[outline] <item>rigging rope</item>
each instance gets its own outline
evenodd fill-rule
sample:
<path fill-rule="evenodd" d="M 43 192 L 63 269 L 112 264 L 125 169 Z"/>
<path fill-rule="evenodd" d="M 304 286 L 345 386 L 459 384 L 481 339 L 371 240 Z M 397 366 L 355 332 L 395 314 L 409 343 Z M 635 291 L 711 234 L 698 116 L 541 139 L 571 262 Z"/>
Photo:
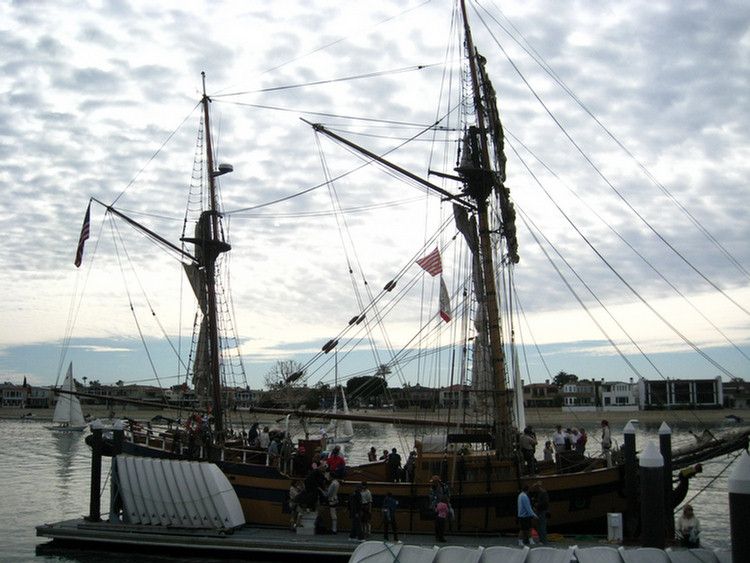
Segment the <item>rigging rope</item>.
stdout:
<path fill-rule="evenodd" d="M 715 367 L 727 375 L 731 377 L 731 373 L 707 354 L 681 332 L 650 304 L 612 265 L 583 233 L 579 228 L 561 208 L 553 200 L 553 203 L 575 231 L 600 260 L 634 296 L 658 318 L 690 347 Z M 526 165 L 527 169 L 541 187 L 541 183 Z M 578 302 L 583 306 L 582 301 Z M 525 166 L 525 161 L 521 160 Z M 613 345 L 615 344 L 608 338 Z M 624 360 L 626 358 L 621 354 Z M 635 344 L 632 339 L 631 343 Z M 579 278 L 582 283 L 584 281 Z M 605 306 L 605 310 L 609 313 Z M 518 153 L 514 150 L 519 157 Z"/>
<path fill-rule="evenodd" d="M 610 224 L 561 178 L 543 161 L 516 137 L 509 133 L 537 162 L 566 188 L 568 192 L 572 195 L 595 216 L 625 245 L 696 312 L 720 334 L 728 344 L 749 361 L 750 357 L 736 344 L 713 322 L 673 283 L 642 253 L 634 246 L 616 229 Z M 513 145 L 509 142 L 512 149 L 534 180 L 550 201 L 572 225 L 572 220 L 565 214 L 550 193 L 544 186 L 536 174 L 532 172 L 530 167 Z"/>
<path fill-rule="evenodd" d="M 498 10 L 508 22 L 516 34 L 521 37 L 521 42 L 512 34 L 495 18 L 484 8 L 483 9 L 506 33 L 509 37 L 525 51 L 562 89 L 605 133 L 636 165 L 653 184 L 670 200 L 727 259 L 740 273 L 744 274 L 746 278 L 750 278 L 750 273 L 710 232 L 635 156 L 593 113 L 552 68 L 524 37 L 521 33 L 496 5 Z"/>
<path fill-rule="evenodd" d="M 609 188 L 638 219 L 674 254 L 703 280 L 741 311 L 750 317 L 750 311 L 730 296 L 706 275 L 697 268 L 671 243 L 631 204 L 574 139 L 541 98 L 541 97 L 531 85 L 519 68 L 477 12 L 479 18 L 493 37 L 497 46 L 531 93 L 550 118 L 575 149 Z"/>

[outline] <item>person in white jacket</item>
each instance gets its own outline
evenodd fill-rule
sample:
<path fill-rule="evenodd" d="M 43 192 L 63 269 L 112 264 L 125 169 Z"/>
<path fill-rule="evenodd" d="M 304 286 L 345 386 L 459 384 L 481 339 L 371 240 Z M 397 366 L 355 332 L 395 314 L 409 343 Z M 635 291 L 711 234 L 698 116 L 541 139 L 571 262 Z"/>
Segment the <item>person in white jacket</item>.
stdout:
<path fill-rule="evenodd" d="M 331 522 L 331 530 L 333 534 L 337 533 L 337 516 L 338 494 L 340 486 L 340 483 L 335 474 L 331 474 L 331 480 L 328 488 L 324 495 L 327 499 L 330 512 Z"/>
<path fill-rule="evenodd" d="M 677 521 L 676 531 L 683 547 L 692 548 L 696 548 L 700 547 L 700 541 L 699 537 L 700 531 L 700 525 L 699 521 L 695 515 L 693 508 L 690 504 L 686 504 L 683 508 L 682 512 Z"/>

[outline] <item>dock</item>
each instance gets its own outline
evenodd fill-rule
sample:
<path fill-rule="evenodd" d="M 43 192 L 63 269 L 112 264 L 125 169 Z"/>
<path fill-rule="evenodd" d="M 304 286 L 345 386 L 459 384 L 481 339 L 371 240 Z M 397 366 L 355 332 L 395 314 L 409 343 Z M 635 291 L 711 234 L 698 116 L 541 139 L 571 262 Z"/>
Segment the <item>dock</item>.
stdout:
<path fill-rule="evenodd" d="M 37 536 L 49 538 L 57 542 L 82 545 L 91 548 L 117 547 L 130 549 L 137 548 L 151 551 L 155 549 L 181 550 L 263 555 L 301 555 L 305 557 L 317 557 L 347 561 L 361 542 L 349 540 L 348 531 L 341 531 L 336 534 L 300 535 L 284 529 L 243 526 L 231 531 L 203 529 L 177 528 L 158 526 L 130 525 L 121 523 L 94 522 L 81 518 L 37 526 Z M 473 536 L 448 534 L 446 545 L 470 548 L 501 546 L 518 546 L 518 539 L 514 536 Z M 406 544 L 432 548 L 436 543 L 433 534 L 400 534 L 399 540 Z M 571 538 L 548 544 L 562 549 L 577 545 L 602 545 L 592 537 L 582 541 Z M 373 533 L 369 539 L 383 543 L 382 534 Z"/>
<path fill-rule="evenodd" d="M 229 531 L 132 525 L 102 521 L 94 522 L 82 518 L 37 526 L 37 536 L 51 538 L 52 545 L 84 547 L 91 549 L 150 552 L 164 550 L 172 554 L 190 552 L 193 556 L 198 553 L 272 557 L 285 560 L 290 556 L 298 555 L 306 560 L 347 562 L 362 542 L 349 540 L 347 530 L 336 534 L 298 535 L 289 530 L 246 526 Z M 482 553 L 493 561 L 506 560 L 513 553 L 513 560 L 528 563 L 533 561 L 596 562 L 640 563 L 698 561 L 716 563 L 731 563 L 731 551 L 720 550 L 668 548 L 664 550 L 634 547 L 624 548 L 605 539 L 588 536 L 564 537 L 545 546 L 519 547 L 516 536 L 484 536 L 448 535 L 446 543 L 437 544 L 431 534 L 400 534 L 400 542 L 384 542 L 375 532 L 365 544 L 366 558 L 374 563 L 400 561 L 405 563 L 444 560 L 460 562 L 486 560 Z M 451 551 L 443 558 L 437 555 L 446 548 Z"/>

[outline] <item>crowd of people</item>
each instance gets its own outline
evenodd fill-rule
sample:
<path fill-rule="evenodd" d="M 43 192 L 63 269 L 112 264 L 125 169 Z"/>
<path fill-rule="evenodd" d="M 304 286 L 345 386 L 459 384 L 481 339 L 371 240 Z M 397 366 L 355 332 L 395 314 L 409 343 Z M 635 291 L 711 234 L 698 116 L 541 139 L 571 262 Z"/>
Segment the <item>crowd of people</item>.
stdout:
<path fill-rule="evenodd" d="M 338 509 L 347 509 L 351 525 L 348 539 L 361 542 L 372 533 L 373 499 L 366 480 L 359 483 L 343 502 L 339 494 L 341 480 L 346 474 L 346 463 L 341 453 L 340 447 L 336 444 L 330 453 L 323 452 L 313 457 L 313 461 L 305 479 L 293 479 L 289 490 L 288 505 L 290 512 L 290 527 L 292 531 L 304 526 L 302 521 L 304 513 L 314 513 L 315 534 L 335 534 L 339 532 L 338 521 Z M 439 542 L 446 542 L 445 535 L 448 523 L 453 519 L 453 510 L 450 504 L 450 488 L 437 476 L 432 476 L 428 502 L 434 517 L 435 540 Z M 373 446 L 368 453 L 368 460 L 378 462 L 386 462 L 386 472 L 388 479 L 397 482 L 413 479 L 416 451 L 411 452 L 406 464 L 402 467 L 397 449 L 385 450 L 379 458 Z M 396 518 L 397 500 L 389 491 L 381 502 L 381 523 L 384 539 L 398 541 L 398 530 Z"/>
<path fill-rule="evenodd" d="M 554 462 L 558 460 L 560 455 L 569 452 L 575 452 L 583 456 L 586 452 L 589 437 L 584 427 L 568 427 L 564 429 L 561 424 L 557 424 L 556 429 L 548 441 L 546 439 L 542 453 L 542 459 L 546 462 Z M 527 426 L 518 437 L 518 445 L 524 464 L 525 474 L 530 475 L 538 474 L 537 456 L 536 452 L 539 444 L 536 434 L 531 426 Z M 611 453 L 612 443 L 611 432 L 607 419 L 601 421 L 601 433 L 600 442 L 602 455 L 607 461 L 608 465 L 611 465 Z"/>
<path fill-rule="evenodd" d="M 306 459 L 305 452 L 300 452 L 283 432 L 271 430 L 266 426 L 261 430 L 257 422 L 250 429 L 245 439 L 249 448 L 265 455 L 267 465 L 279 465 L 282 471 L 296 475 L 304 475 L 309 470 L 309 466 L 302 465 Z M 558 424 L 555 431 L 544 444 L 541 457 L 546 462 L 557 461 L 560 454 L 573 451 L 584 456 L 588 445 L 588 435 L 584 427 L 568 427 L 564 429 L 562 425 Z M 384 449 L 379 456 L 374 445 L 367 453 L 368 462 L 386 461 L 386 480 L 393 482 L 412 482 L 414 478 L 416 455 L 415 451 L 410 452 L 405 463 L 395 447 L 390 450 Z M 536 434 L 531 426 L 527 426 L 518 436 L 518 447 L 524 463 L 525 475 L 538 475 L 538 464 L 537 451 L 539 444 Z M 600 441 L 602 454 L 609 464 L 612 441 L 608 420 L 602 420 Z M 341 457 L 334 455 L 334 459 L 344 461 Z M 313 459 L 313 465 L 317 465 L 318 460 Z"/>
<path fill-rule="evenodd" d="M 288 503 L 291 513 L 290 526 L 293 531 L 302 526 L 302 516 L 306 511 L 315 514 L 315 534 L 338 534 L 338 510 L 347 509 L 350 523 L 349 540 L 362 541 L 371 535 L 373 523 L 373 497 L 366 481 L 360 482 L 352 493 L 342 500 L 339 494 L 341 480 L 346 474 L 346 464 L 338 444 L 329 451 L 314 455 L 312 464 L 304 480 L 296 479 L 291 484 Z M 523 483 L 517 498 L 518 538 L 519 545 L 548 544 L 547 523 L 549 517 L 550 497 L 541 480 L 531 484 Z M 429 496 L 426 500 L 433 516 L 435 541 L 439 543 L 447 542 L 446 532 L 453 517 L 450 487 L 435 474 L 430 481 Z M 544 460 L 552 460 L 556 454 L 566 451 L 585 452 L 587 437 L 585 428 L 562 430 L 562 425 L 557 425 L 557 430 L 544 447 Z M 404 480 L 409 481 L 414 477 L 409 472 L 409 461 L 414 462 L 416 453 L 412 451 L 405 467 L 401 467 L 400 458 L 396 448 L 385 450 L 379 457 L 374 445 L 368 453 L 368 461 L 387 463 L 386 472 L 390 480 L 397 481 Z M 686 504 L 676 523 L 677 536 L 685 547 L 699 547 L 700 525 L 690 504 Z M 381 500 L 381 524 L 384 540 L 399 540 L 396 512 L 399 503 L 390 491 Z M 527 427 L 519 438 L 519 443 L 528 472 L 536 472 L 534 451 L 536 438 L 531 427 Z M 602 420 L 601 448 L 604 455 L 611 449 L 612 443 L 608 421 Z M 533 531 L 538 539 L 534 540 Z"/>

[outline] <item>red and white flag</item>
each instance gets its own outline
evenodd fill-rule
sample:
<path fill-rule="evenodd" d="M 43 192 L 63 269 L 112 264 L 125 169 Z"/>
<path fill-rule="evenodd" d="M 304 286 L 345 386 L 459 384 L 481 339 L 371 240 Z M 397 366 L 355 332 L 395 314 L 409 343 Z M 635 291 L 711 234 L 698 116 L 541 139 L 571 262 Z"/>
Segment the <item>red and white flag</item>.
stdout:
<path fill-rule="evenodd" d="M 440 254 L 438 248 L 437 248 L 428 255 L 416 261 L 421 267 L 433 276 L 435 276 L 443 272 Z"/>
<path fill-rule="evenodd" d="M 440 285 L 440 297 L 439 301 L 440 309 L 440 315 L 442 319 L 446 322 L 450 322 L 452 315 L 450 301 L 448 291 L 446 286 L 441 276 Z"/>
<path fill-rule="evenodd" d="M 91 201 L 89 203 L 86 214 L 83 222 L 82 227 L 79 238 L 76 256 L 74 263 L 76 267 L 80 267 L 82 262 L 85 241 L 89 238 L 90 230 L 90 213 Z"/>

